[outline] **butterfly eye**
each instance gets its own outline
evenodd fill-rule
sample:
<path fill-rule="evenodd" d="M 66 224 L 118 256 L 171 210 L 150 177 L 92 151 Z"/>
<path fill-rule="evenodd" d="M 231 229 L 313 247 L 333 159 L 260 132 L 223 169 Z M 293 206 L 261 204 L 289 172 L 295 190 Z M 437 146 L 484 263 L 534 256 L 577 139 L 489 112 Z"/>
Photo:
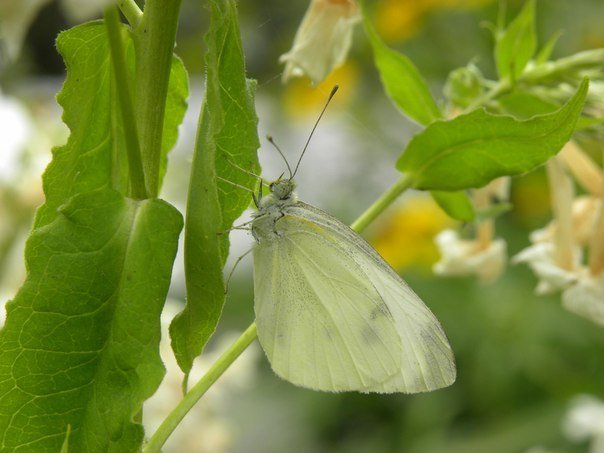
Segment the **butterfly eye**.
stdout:
<path fill-rule="evenodd" d="M 272 192 L 274 190 L 275 184 L 273 181 L 271 184 L 270 182 L 269 189 Z"/>

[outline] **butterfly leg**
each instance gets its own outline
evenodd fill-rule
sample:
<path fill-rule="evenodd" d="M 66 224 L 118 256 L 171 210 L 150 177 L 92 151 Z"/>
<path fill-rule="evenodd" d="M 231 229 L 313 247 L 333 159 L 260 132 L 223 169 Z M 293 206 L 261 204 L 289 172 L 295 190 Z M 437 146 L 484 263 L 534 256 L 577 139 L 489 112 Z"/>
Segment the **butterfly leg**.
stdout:
<path fill-rule="evenodd" d="M 231 270 L 228 275 L 225 285 L 225 294 L 229 293 L 228 292 L 229 285 L 231 278 L 233 275 L 236 268 L 241 261 L 251 252 L 252 252 L 253 248 L 251 248 L 242 255 L 238 257 Z"/>

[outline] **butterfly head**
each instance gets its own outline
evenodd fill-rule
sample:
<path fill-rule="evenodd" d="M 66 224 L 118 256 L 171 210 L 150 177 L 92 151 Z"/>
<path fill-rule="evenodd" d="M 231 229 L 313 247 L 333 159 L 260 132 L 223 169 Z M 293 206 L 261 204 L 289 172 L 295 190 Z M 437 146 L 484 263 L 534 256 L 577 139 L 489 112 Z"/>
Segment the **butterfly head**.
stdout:
<path fill-rule="evenodd" d="M 288 200 L 293 196 L 296 185 L 295 181 L 290 178 L 282 179 L 281 177 L 269 185 L 269 189 L 272 195 L 278 200 Z"/>

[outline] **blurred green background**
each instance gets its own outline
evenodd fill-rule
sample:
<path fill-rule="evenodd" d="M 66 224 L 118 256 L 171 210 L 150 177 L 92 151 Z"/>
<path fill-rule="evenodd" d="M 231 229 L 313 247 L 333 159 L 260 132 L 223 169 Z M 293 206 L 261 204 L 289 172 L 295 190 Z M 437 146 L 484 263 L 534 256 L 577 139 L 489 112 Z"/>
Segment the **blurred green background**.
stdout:
<path fill-rule="evenodd" d="M 571 413 L 579 395 L 604 396 L 604 330 L 561 309 L 559 296 L 534 297 L 535 278 L 526 266 L 510 266 L 498 281 L 485 287 L 471 278 L 435 278 L 430 269 L 439 256 L 432 239 L 441 230 L 455 225 L 425 195 L 408 193 L 368 231 L 369 238 L 437 315 L 450 339 L 458 364 L 458 381 L 450 388 L 422 395 L 323 394 L 297 388 L 275 377 L 258 349 L 247 352 L 249 366 L 231 369 L 166 448 L 166 452 L 557 452 L 604 452 L 604 409 L 580 412 L 585 421 L 574 427 Z M 258 80 L 257 99 L 261 137 L 269 131 L 293 161 L 298 154 L 333 83 L 340 83 L 341 90 L 314 138 L 298 178 L 300 198 L 330 212 L 349 223 L 397 178 L 393 163 L 417 127 L 404 119 L 384 97 L 368 46 L 359 28 L 348 62 L 315 89 L 302 79 L 283 86 L 278 56 L 287 51 L 308 3 L 304 1 L 246 0 L 238 4 L 249 76 Z M 53 46 L 56 33 L 73 25 L 60 3 L 50 2 L 30 26 L 20 57 L 0 74 L 4 112 L 17 107 L 29 133 L 10 150 L 12 128 L 5 122 L 0 139 L 1 156 L 5 157 L 0 178 L 0 303 L 12 297 L 23 277 L 22 248 L 35 206 L 42 202 L 40 172 L 50 157 L 50 147 L 64 142 L 67 133 L 53 98 L 62 81 L 64 67 Z M 437 99 L 442 99 L 442 88 L 448 72 L 473 60 L 489 76 L 494 77 L 491 34 L 480 22 L 496 20 L 498 4 L 489 0 L 379 0 L 371 3 L 377 29 L 390 45 L 406 53 L 426 77 Z M 176 51 L 190 71 L 192 94 L 178 145 L 173 152 L 163 195 L 182 210 L 203 85 L 203 36 L 208 20 L 202 1 L 184 0 Z M 541 43 L 558 30 L 564 31 L 553 56 L 564 56 L 583 49 L 604 47 L 604 3 L 600 0 L 540 0 L 536 22 Z M 513 180 L 512 197 L 515 208 L 497 219 L 497 235 L 507 240 L 509 257 L 528 245 L 528 233 L 549 221 L 548 190 L 542 170 Z M 223 318 L 208 353 L 225 346 L 219 340 L 233 331 L 241 331 L 253 320 L 251 259 L 236 269 Z M 275 179 L 283 170 L 283 162 L 263 139 L 260 155 L 266 177 Z M 171 294 L 175 306 L 184 299 L 182 264 L 177 262 Z M 253 242 L 244 232 L 233 236 L 233 257 L 241 255 Z M 157 406 L 167 411 L 174 405 L 179 393 L 161 389 Z M 509 0 L 508 17 L 515 15 L 522 3 Z M 168 362 L 168 371 L 178 382 L 179 372 Z"/>

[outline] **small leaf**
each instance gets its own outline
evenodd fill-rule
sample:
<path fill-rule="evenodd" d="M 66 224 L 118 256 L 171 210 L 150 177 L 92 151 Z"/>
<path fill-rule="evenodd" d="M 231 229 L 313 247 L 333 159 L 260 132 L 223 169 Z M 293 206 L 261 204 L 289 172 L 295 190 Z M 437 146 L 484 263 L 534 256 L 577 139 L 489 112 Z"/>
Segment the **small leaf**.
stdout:
<path fill-rule="evenodd" d="M 0 432 L 5 451 L 60 451 L 69 429 L 69 449 L 75 452 L 138 451 L 143 439 L 143 427 L 133 419 L 141 410 L 143 401 L 153 394 L 162 380 L 164 368 L 159 355 L 160 327 L 159 319 L 170 282 L 171 271 L 182 223 L 181 215 L 172 207 L 159 199 L 139 201 L 128 199 L 110 188 L 75 196 L 62 207 L 52 222 L 33 231 L 26 245 L 27 278 L 14 300 L 7 304 L 7 318 L 0 336 Z"/>
<path fill-rule="evenodd" d="M 604 117 L 585 117 L 581 116 L 578 121 L 576 128 L 578 130 L 584 130 L 595 129 L 600 126 L 604 123 Z"/>
<path fill-rule="evenodd" d="M 475 211 L 472 202 L 464 191 L 454 191 L 450 192 L 442 191 L 432 191 L 431 194 L 433 198 L 440 207 L 451 217 L 457 220 L 469 222 L 475 218 Z"/>
<path fill-rule="evenodd" d="M 234 222 L 249 205 L 251 194 L 233 184 L 254 189 L 257 179 L 245 171 L 259 173 L 257 150 L 259 145 L 253 95 L 255 84 L 245 78 L 245 70 L 235 2 L 231 0 L 210 0 L 211 13 L 210 28 L 205 38 L 208 51 L 206 58 L 206 91 L 198 133 L 198 138 L 191 171 L 185 231 L 185 266 L 187 297 L 187 306 L 173 321 L 170 328 L 173 349 L 181 369 L 187 373 L 191 368 L 193 359 L 198 356 L 215 329 L 225 300 L 222 270 L 229 250 L 228 231 Z"/>
<path fill-rule="evenodd" d="M 503 214 L 512 210 L 514 206 L 510 203 L 506 202 L 501 202 L 494 204 L 485 209 L 479 210 L 476 213 L 476 220 L 479 222 L 490 219 L 496 218 Z"/>
<path fill-rule="evenodd" d="M 429 90 L 427 84 L 418 70 L 408 57 L 387 47 L 371 24 L 366 12 L 363 12 L 364 23 L 366 34 L 372 46 L 374 55 L 374 61 L 379 72 L 382 83 L 387 95 L 400 110 L 411 119 L 423 125 L 427 125 L 442 117 L 441 113 Z"/>
<path fill-rule="evenodd" d="M 495 53 L 498 72 L 501 79 L 510 78 L 516 80 L 522 73 L 527 64 L 534 54 L 536 49 L 535 16 L 535 0 L 528 0 L 519 14 L 510 24 L 506 30 L 501 33 L 498 37 L 495 49 Z"/>
<path fill-rule="evenodd" d="M 397 163 L 397 168 L 411 177 L 415 188 L 430 190 L 444 190 L 451 191 L 483 186 L 498 176 L 523 174 L 542 164 L 557 153 L 571 137 L 585 101 L 589 82 L 585 79 L 581 84 L 576 94 L 560 109 L 553 113 L 534 117 L 525 121 L 519 121 L 509 116 L 501 116 L 493 115 L 481 109 L 455 118 L 449 121 L 440 121 L 429 126 L 412 139 Z"/>
<path fill-rule="evenodd" d="M 550 58 L 557 43 L 562 34 L 562 31 L 558 31 L 551 36 L 541 50 L 540 50 L 535 58 L 535 64 L 538 65 L 546 63 Z"/>

